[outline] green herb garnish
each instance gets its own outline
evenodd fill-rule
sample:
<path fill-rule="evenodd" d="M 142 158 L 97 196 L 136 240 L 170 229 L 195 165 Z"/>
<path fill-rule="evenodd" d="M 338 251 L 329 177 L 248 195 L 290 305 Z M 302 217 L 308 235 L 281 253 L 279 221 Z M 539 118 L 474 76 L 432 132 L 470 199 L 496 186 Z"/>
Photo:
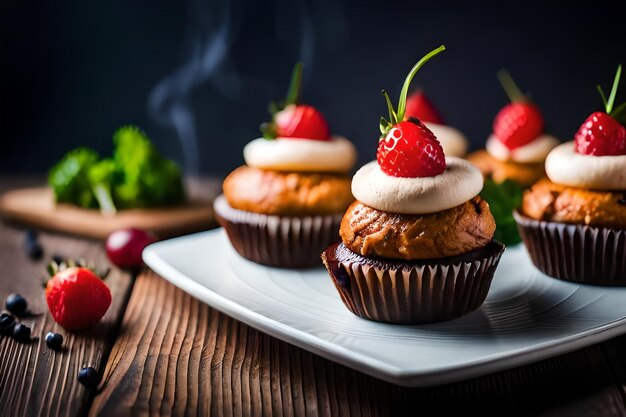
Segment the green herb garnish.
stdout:
<path fill-rule="evenodd" d="M 516 222 L 513 217 L 513 211 L 517 209 L 521 206 L 523 193 L 523 188 L 517 183 L 511 180 L 507 180 L 497 183 L 490 178 L 486 178 L 484 184 L 483 189 L 480 194 L 482 198 L 489 203 L 490 209 L 496 223 L 495 239 L 507 245 L 513 245 L 521 242 Z"/>
<path fill-rule="evenodd" d="M 118 209 L 166 206 L 179 203 L 185 198 L 185 194 L 180 170 L 176 164 L 160 155 L 143 131 L 133 126 L 124 126 L 116 131 L 113 138 L 115 148 L 113 158 L 100 159 L 95 151 L 83 147 L 72 150 L 58 163 L 51 169 L 48 180 L 52 187 L 57 201 L 74 204 L 86 208 L 99 208 L 104 213 L 113 213 Z"/>

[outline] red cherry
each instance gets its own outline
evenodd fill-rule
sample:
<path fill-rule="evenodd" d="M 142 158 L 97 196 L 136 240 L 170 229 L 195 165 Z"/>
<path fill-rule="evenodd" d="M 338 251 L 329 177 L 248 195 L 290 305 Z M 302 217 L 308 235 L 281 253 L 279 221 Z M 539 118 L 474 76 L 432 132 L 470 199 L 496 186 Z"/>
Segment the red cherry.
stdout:
<path fill-rule="evenodd" d="M 446 168 L 445 155 L 439 142 L 433 133 L 417 119 L 398 123 L 391 128 L 384 138 L 380 140 L 377 152 L 377 161 L 383 172 L 393 177 L 430 177 L 438 175 L 444 172 Z"/>
<path fill-rule="evenodd" d="M 275 122 L 276 136 L 288 138 L 300 138 L 318 140 L 330 140 L 330 129 L 324 117 L 318 110 L 311 106 L 299 104 L 292 104 L 287 106 L 282 110 L 276 113 L 274 118 Z"/>
<path fill-rule="evenodd" d="M 109 259 L 114 265 L 124 269 L 136 269 L 142 266 L 142 253 L 144 248 L 157 240 L 152 234 L 136 228 L 129 228 L 116 231 L 109 235 L 106 241 L 106 252 Z"/>
<path fill-rule="evenodd" d="M 598 111 L 590 115 L 580 127 L 575 135 L 575 152 L 582 154 L 599 156 L 610 155 L 626 155 L 626 128 L 611 116 L 606 113 Z"/>
<path fill-rule="evenodd" d="M 422 122 L 426 122 L 438 124 L 444 124 L 443 120 L 437 110 L 422 91 L 418 90 L 410 95 L 407 99 L 405 114 L 405 119 L 407 120 L 412 117 L 419 119 Z"/>
<path fill-rule="evenodd" d="M 527 144 L 531 142 L 540 135 L 543 131 L 544 124 L 542 116 L 538 108 L 533 104 L 526 102 L 513 102 L 502 108 L 496 116 L 493 125 L 493 131 L 496 138 L 511 150 Z"/>

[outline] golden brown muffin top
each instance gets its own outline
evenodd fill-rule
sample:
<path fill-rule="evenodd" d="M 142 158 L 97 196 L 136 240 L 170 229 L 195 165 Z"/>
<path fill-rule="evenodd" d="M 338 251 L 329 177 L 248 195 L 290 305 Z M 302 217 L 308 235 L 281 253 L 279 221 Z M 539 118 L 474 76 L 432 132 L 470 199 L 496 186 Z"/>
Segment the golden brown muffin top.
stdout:
<path fill-rule="evenodd" d="M 524 187 L 529 186 L 545 176 L 545 172 L 544 163 L 519 163 L 507 161 L 501 161 L 493 157 L 485 150 L 480 150 L 468 155 L 467 160 L 474 164 L 483 174 L 486 177 L 490 177 L 496 182 L 501 182 L 507 179 L 513 180 Z"/>
<path fill-rule="evenodd" d="M 351 192 L 351 179 L 347 176 L 336 174 L 281 172 L 264 170 L 248 166 L 241 166 L 232 172 L 225 180 L 223 184 L 224 194 L 230 206 L 236 209 L 270 215 L 297 216 L 335 214 L 344 212 L 346 208 L 354 199 Z"/>
<path fill-rule="evenodd" d="M 431 214 L 417 215 L 396 214 L 380 211 L 356 201 L 349 207 L 341 222 L 340 233 L 344 245 L 354 252 L 364 256 L 371 256 L 395 259 L 411 260 L 428 259 L 455 256 L 475 250 L 485 246 L 492 240 L 496 225 L 487 203 L 478 196 L 465 203 L 447 210 Z"/>
<path fill-rule="evenodd" d="M 546 178 L 539 181 L 524 193 L 521 211 L 526 216 L 534 219 L 574 224 L 582 224 L 599 227 L 605 227 L 617 229 L 626 229 L 626 195 L 622 192 L 589 190 L 555 184 Z"/>

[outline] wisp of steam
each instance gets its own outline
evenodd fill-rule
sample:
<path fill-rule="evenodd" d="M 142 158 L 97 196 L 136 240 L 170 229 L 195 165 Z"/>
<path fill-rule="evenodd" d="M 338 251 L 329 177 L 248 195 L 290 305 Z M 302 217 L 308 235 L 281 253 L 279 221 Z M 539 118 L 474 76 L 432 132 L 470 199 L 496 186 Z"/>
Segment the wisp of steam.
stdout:
<path fill-rule="evenodd" d="M 186 173 L 196 177 L 200 173 L 198 137 L 192 100 L 193 91 L 197 86 L 210 81 L 222 95 L 238 98 L 241 88 L 241 81 L 229 60 L 228 53 L 243 13 L 244 1 L 232 0 L 189 0 L 188 32 L 185 41 L 186 55 L 181 66 L 158 83 L 151 92 L 148 101 L 148 110 L 151 117 L 159 124 L 174 128 L 181 143 Z M 304 74 L 311 76 L 314 51 L 314 26 L 305 0 L 293 2 L 289 0 L 276 0 L 276 14 L 280 15 L 279 10 L 285 11 L 288 16 L 277 16 L 276 36 L 282 41 L 292 42 L 299 38 L 299 60 L 303 62 L 307 70 Z M 280 27 L 280 22 L 289 22 L 286 27 Z"/>

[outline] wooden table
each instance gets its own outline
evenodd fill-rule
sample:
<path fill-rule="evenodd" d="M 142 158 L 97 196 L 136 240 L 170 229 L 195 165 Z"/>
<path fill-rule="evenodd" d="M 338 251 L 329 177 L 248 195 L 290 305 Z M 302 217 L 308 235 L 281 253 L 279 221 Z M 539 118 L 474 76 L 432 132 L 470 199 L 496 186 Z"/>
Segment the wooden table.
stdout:
<path fill-rule="evenodd" d="M 253 415 L 310 416 L 324 415 L 347 416 L 441 415 L 461 406 L 465 414 L 625 416 L 626 336 L 546 361 L 464 382 L 425 389 L 407 389 L 384 382 L 324 359 L 257 331 L 205 305 L 148 270 L 135 277 L 114 269 L 106 281 L 113 293 L 113 304 L 101 323 L 88 333 L 71 335 L 53 322 L 47 310 L 41 285 L 45 260 L 55 254 L 87 259 L 104 266 L 107 261 L 101 243 L 73 237 L 41 233 L 40 238 L 45 251 L 44 260 L 31 262 L 23 249 L 24 230 L 0 223 L 0 301 L 13 291 L 25 295 L 35 316 L 23 320 L 32 326 L 34 341 L 22 345 L 7 337 L 0 336 L 0 416 L 67 416 L 186 415 L 243 416 Z M 84 366 L 93 366 L 102 374 L 102 380 L 97 390 L 91 392 L 77 382 L 77 373 Z M 64 333 L 66 349 L 58 354 L 46 348 L 43 338 L 49 330 Z M 29 182 L 5 178 L 0 183 L 0 191 Z"/>

